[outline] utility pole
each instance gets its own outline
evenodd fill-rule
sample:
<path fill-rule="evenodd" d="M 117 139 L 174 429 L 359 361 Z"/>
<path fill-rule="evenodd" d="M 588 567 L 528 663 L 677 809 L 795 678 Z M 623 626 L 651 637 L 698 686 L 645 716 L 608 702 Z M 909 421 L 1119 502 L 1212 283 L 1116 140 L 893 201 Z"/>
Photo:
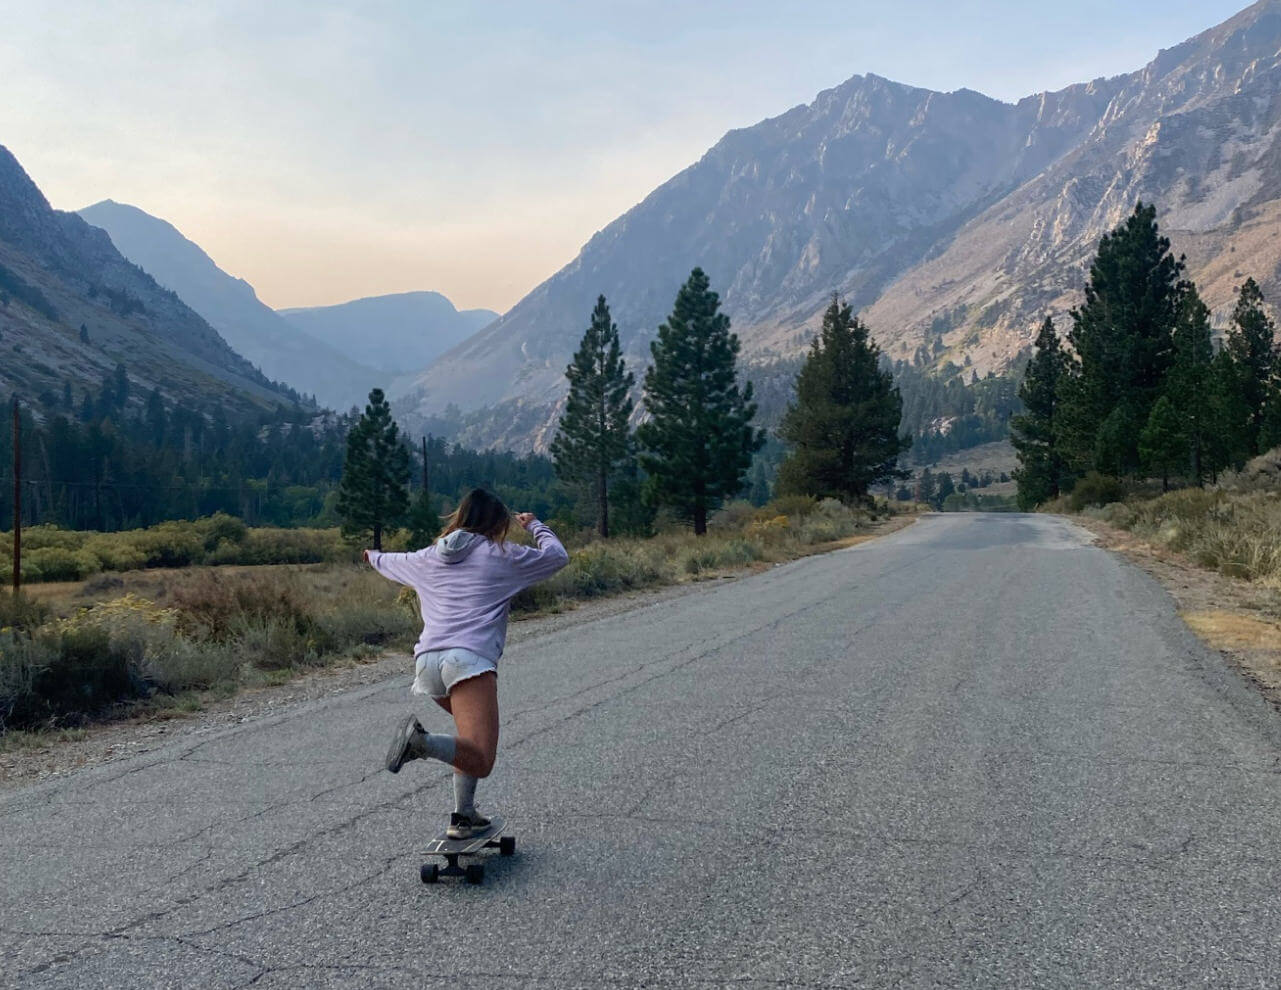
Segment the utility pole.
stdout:
<path fill-rule="evenodd" d="M 12 583 L 13 595 L 16 599 L 20 592 L 21 569 L 21 439 L 19 402 L 16 395 L 13 400 L 13 465 L 14 475 L 13 520 L 13 564 Z"/>
<path fill-rule="evenodd" d="M 421 439 L 422 473 L 422 488 L 425 496 L 428 492 L 429 482 L 429 471 L 427 449 L 427 437 L 424 435 Z"/>

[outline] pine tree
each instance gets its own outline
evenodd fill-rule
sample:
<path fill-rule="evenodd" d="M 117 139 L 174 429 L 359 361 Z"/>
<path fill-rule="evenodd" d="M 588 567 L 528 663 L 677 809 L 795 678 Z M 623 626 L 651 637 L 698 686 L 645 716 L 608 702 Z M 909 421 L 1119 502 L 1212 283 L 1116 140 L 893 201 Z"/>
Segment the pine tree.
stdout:
<path fill-rule="evenodd" d="M 1246 426 L 1246 443 L 1248 455 L 1254 456 L 1262 452 L 1263 428 L 1277 373 L 1277 356 L 1275 352 L 1275 327 L 1263 307 L 1263 294 L 1253 278 L 1249 278 L 1240 289 L 1227 338 L 1227 348 L 1237 369 L 1238 388 L 1248 414 Z"/>
<path fill-rule="evenodd" d="M 934 508 L 939 511 L 943 511 L 945 500 L 956 491 L 953 477 L 947 472 L 942 472 L 937 477 L 937 486 L 935 490 L 933 500 Z"/>
<path fill-rule="evenodd" d="M 719 311 L 719 299 L 702 270 L 696 267 L 677 295 L 671 316 L 658 328 L 658 339 L 650 344 L 654 363 L 647 369 L 644 382 L 645 404 L 650 418 L 636 432 L 652 498 L 691 519 L 696 535 L 705 533 L 709 512 L 740 490 L 753 453 L 764 444 L 764 434 L 750 426 L 756 411 L 750 382 L 738 389 L 736 361 L 740 346 L 727 317 Z"/>
<path fill-rule="evenodd" d="M 1224 348 L 1216 354 L 1211 363 L 1209 378 L 1209 432 L 1214 441 L 1207 447 L 1205 467 L 1216 481 L 1218 473 L 1229 467 L 1239 467 L 1249 456 L 1249 438 L 1248 434 L 1249 410 L 1240 391 L 1240 377 L 1236 363 L 1228 351 Z"/>
<path fill-rule="evenodd" d="M 1102 239 L 1085 290 L 1085 304 L 1072 311 L 1073 327 L 1068 335 L 1076 355 L 1071 371 L 1062 384 L 1058 434 L 1063 454 L 1078 473 L 1094 468 L 1108 474 L 1130 473 L 1139 468 L 1138 437 L 1149 416 L 1173 357 L 1172 333 L 1185 286 L 1181 278 L 1185 262 L 1170 255 L 1170 242 L 1159 234 L 1154 208 L 1140 202 L 1125 223 Z"/>
<path fill-rule="evenodd" d="M 1168 396 L 1161 395 L 1155 403 L 1139 439 L 1139 448 L 1144 468 L 1151 473 L 1159 474 L 1162 479 L 1162 491 L 1168 491 L 1170 474 L 1184 461 L 1188 443 L 1178 414 Z"/>
<path fill-rule="evenodd" d="M 634 405 L 628 393 L 634 382 L 634 375 L 627 371 L 621 355 L 618 328 L 612 321 L 605 297 L 600 295 L 593 311 L 591 321 L 566 372 L 569 383 L 568 397 L 551 450 L 558 476 L 569 484 L 591 486 L 595 497 L 598 532 L 603 539 L 609 536 L 609 493 L 611 480 L 633 457 L 628 422 Z"/>
<path fill-rule="evenodd" d="M 381 389 L 370 391 L 368 405 L 348 434 L 346 456 L 338 492 L 336 509 L 343 521 L 342 532 L 348 539 L 361 539 L 370 535 L 374 549 L 381 549 L 383 531 L 400 523 L 408 507 L 409 453 L 400 440 L 398 427 L 392 418 L 391 411 Z"/>
<path fill-rule="evenodd" d="M 1194 285 L 1188 284 L 1173 334 L 1174 346 L 1174 360 L 1163 390 L 1174 410 L 1187 446 L 1187 467 L 1194 484 L 1201 485 L 1208 470 L 1209 450 L 1216 442 L 1213 426 L 1214 412 L 1212 407 L 1211 376 L 1214 356 L 1209 313 Z"/>
<path fill-rule="evenodd" d="M 897 466 L 898 455 L 910 446 L 910 438 L 898 435 L 903 403 L 890 372 L 879 367 L 880 352 L 864 324 L 853 316 L 851 307 L 834 296 L 809 354 L 796 379 L 795 400 L 787 407 L 778 435 L 793 448 L 780 467 L 778 481 L 780 492 L 865 501 L 872 485 L 906 475 Z"/>
<path fill-rule="evenodd" d="M 1011 419 L 1011 438 L 1021 465 L 1015 473 L 1018 506 L 1027 511 L 1060 494 L 1066 472 L 1064 461 L 1057 447 L 1055 418 L 1060 402 L 1060 390 L 1068 365 L 1052 320 L 1047 316 L 1035 340 L 1035 353 L 1028 365 L 1018 393 L 1026 412 Z"/>

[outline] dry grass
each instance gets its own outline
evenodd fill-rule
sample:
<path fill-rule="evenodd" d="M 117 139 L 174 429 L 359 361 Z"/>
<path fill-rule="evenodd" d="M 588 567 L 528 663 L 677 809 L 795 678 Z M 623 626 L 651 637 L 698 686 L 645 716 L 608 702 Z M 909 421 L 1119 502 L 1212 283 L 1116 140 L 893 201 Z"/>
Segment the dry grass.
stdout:
<path fill-rule="evenodd" d="M 1237 493 L 1213 490 L 1189 489 L 1150 499 L 1114 503 L 1089 513 L 1158 546 L 1180 553 L 1198 565 L 1234 577 L 1281 589 L 1281 499 L 1269 492 Z"/>
<path fill-rule="evenodd" d="M 1181 613 L 1183 619 L 1198 635 L 1219 649 L 1234 650 L 1262 650 L 1275 652 L 1281 662 L 1281 624 L 1223 609 L 1215 609 Z"/>

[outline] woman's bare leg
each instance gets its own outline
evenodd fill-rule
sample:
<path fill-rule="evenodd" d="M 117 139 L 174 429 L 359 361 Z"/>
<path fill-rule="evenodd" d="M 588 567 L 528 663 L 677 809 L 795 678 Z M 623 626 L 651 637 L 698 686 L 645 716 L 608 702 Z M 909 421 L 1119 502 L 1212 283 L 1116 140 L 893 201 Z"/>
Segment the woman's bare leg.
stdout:
<path fill-rule="evenodd" d="M 454 766 L 457 770 L 478 778 L 488 777 L 494 765 L 499 735 L 499 723 L 496 673 L 491 671 L 459 682 L 453 686 L 449 696 L 450 707 L 456 726 Z"/>

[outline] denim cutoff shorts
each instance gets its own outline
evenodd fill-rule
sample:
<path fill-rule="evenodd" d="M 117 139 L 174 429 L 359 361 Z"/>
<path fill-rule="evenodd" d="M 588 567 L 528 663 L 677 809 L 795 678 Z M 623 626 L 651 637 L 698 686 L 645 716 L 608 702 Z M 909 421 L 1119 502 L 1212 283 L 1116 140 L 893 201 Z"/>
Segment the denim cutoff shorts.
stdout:
<path fill-rule="evenodd" d="M 496 672 L 496 662 L 461 647 L 429 651 L 416 657 L 416 674 L 411 690 L 415 695 L 428 695 L 435 699 L 446 698 L 455 684 L 491 671 Z"/>

